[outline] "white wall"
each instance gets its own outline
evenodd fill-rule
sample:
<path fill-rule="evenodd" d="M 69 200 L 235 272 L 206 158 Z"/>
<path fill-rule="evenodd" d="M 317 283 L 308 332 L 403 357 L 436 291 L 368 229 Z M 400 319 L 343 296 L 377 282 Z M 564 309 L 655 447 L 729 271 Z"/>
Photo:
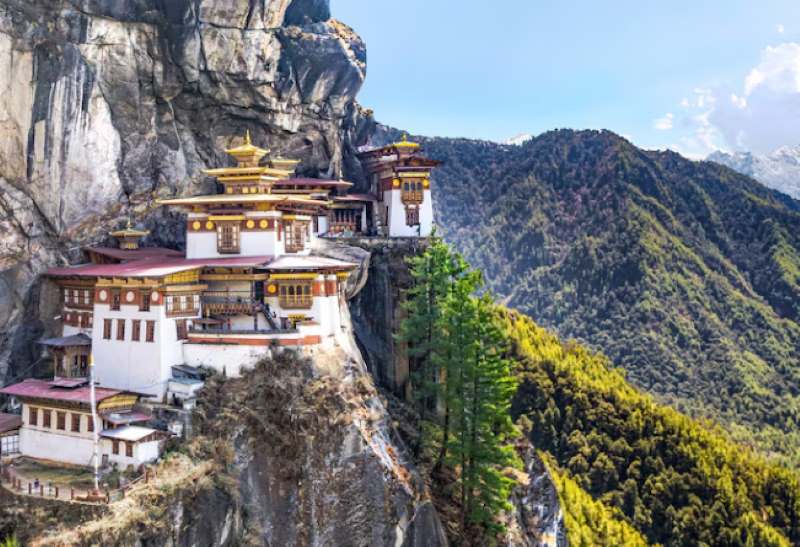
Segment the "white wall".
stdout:
<path fill-rule="evenodd" d="M 162 397 L 166 391 L 167 380 L 171 377 L 171 366 L 183 363 L 181 344 L 177 337 L 176 319 L 166 316 L 165 305 L 151 305 L 151 311 L 143 312 L 136 306 L 122 304 L 119 311 L 111 311 L 109 305 L 96 303 L 94 307 L 95 326 L 92 337 L 92 346 L 95 362 L 95 376 L 101 386 L 134 391 L 148 394 L 154 397 Z M 132 319 L 141 319 L 140 341 L 132 341 Z M 154 342 L 146 342 L 146 323 L 149 319 L 155 321 Z M 120 317 L 126 320 L 124 341 L 117 340 L 117 321 Z M 112 319 L 111 340 L 103 339 L 103 323 L 106 318 Z"/>
<path fill-rule="evenodd" d="M 159 443 L 157 440 L 144 443 L 135 443 L 133 447 L 133 457 L 126 457 L 126 447 L 124 441 L 119 441 L 119 454 L 113 454 L 113 443 L 111 439 L 103 437 L 100 441 L 99 449 L 102 463 L 102 458 L 107 455 L 107 460 L 112 464 L 116 463 L 122 471 L 130 465 L 137 467 L 145 463 L 155 461 L 159 456 Z"/>
<path fill-rule="evenodd" d="M 248 231 L 244 229 L 240 232 L 240 254 L 221 253 L 217 252 L 217 231 L 194 231 L 187 229 L 186 236 L 187 246 L 186 257 L 190 259 L 197 258 L 215 258 L 237 256 L 282 256 L 285 252 L 284 238 L 278 241 L 277 231 Z M 263 219 L 279 221 L 281 217 L 281 212 L 250 212 L 246 214 L 246 218 L 258 222 Z M 189 214 L 188 218 L 189 222 L 195 220 L 206 223 L 206 216 Z"/>
<path fill-rule="evenodd" d="M 405 205 L 401 202 L 401 189 L 394 189 L 384 193 L 384 199 L 388 201 L 389 205 L 389 233 L 390 237 L 426 237 L 431 234 L 433 226 L 433 210 L 432 197 L 430 189 L 425 189 L 423 195 L 423 201 L 419 207 L 419 214 L 420 226 L 406 226 L 406 222 Z"/>
<path fill-rule="evenodd" d="M 91 465 L 93 452 L 93 441 L 91 436 L 50 429 L 31 428 L 26 425 L 20 429 L 20 450 L 23 455 L 34 458 L 50 460 L 85 466 Z M 67 418 L 67 427 L 69 428 L 71 422 Z M 55 426 L 55 415 L 51 424 Z M 24 415 L 27 419 L 27 410 Z"/>
<path fill-rule="evenodd" d="M 266 356 L 270 355 L 270 348 L 266 346 L 249 346 L 214 344 L 199 344 L 185 343 L 183 346 L 185 362 L 189 365 L 210 367 L 220 373 L 224 373 L 229 377 L 239 377 L 243 369 L 252 367 L 257 361 Z"/>

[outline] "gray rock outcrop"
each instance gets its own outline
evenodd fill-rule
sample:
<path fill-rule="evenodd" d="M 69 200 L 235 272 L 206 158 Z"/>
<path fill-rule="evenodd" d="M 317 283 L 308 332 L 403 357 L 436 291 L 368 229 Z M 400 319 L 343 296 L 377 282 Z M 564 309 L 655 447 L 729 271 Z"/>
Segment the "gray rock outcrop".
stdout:
<path fill-rule="evenodd" d="M 154 230 L 151 243 L 181 245 L 180 221 L 154 206 L 157 197 L 210 191 L 212 182 L 201 175 L 202 168 L 227 164 L 221 150 L 249 129 L 255 142 L 281 155 L 301 159 L 300 171 L 309 175 L 358 177 L 355 148 L 366 140 L 372 122 L 354 101 L 366 73 L 366 51 L 362 40 L 344 24 L 331 19 L 328 0 L 130 0 L 3 0 L 0 4 L 0 282 L 0 380 L 25 375 L 38 354 L 32 342 L 44 333 L 56 309 L 46 306 L 53 295 L 41 294 L 37 277 L 46 267 L 77 260 L 80 246 L 105 240 L 109 227 L 119 227 L 128 216 Z"/>

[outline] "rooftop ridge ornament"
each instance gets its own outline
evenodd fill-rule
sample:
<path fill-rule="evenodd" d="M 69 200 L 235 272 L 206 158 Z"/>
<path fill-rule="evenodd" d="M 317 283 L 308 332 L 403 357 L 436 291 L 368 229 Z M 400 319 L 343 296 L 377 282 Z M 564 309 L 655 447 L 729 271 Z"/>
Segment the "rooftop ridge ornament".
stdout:
<path fill-rule="evenodd" d="M 417 143 L 408 141 L 408 134 L 404 131 L 402 135 L 402 140 L 393 144 L 394 147 L 403 148 L 419 148 L 421 144 Z"/>
<path fill-rule="evenodd" d="M 238 163 L 237 167 L 258 167 L 261 159 L 265 156 L 269 154 L 269 150 L 258 147 L 252 144 L 251 134 L 247 128 L 244 138 L 243 144 L 224 150 L 227 154 L 234 157 Z"/>
<path fill-rule="evenodd" d="M 129 216 L 126 224 L 126 228 L 110 232 L 109 235 L 115 238 L 119 241 L 119 247 L 122 249 L 139 249 L 139 239 L 150 234 L 150 230 L 138 230 L 133 227 L 131 217 Z"/>

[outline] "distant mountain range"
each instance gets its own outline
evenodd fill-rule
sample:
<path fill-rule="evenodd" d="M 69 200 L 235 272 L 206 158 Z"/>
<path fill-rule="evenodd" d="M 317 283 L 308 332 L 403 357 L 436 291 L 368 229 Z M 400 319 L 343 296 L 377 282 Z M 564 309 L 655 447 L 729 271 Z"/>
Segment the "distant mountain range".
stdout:
<path fill-rule="evenodd" d="M 771 154 L 761 155 L 748 152 L 739 152 L 732 154 L 721 152 L 715 152 L 708 156 L 708 160 L 727 166 L 741 173 L 752 177 L 767 186 L 788 194 L 796 199 L 800 199 L 800 145 L 781 147 Z"/>
<path fill-rule="evenodd" d="M 697 417 L 711 417 L 726 425 L 737 439 L 783 454 L 800 465 L 800 214 L 800 202 L 716 163 L 691 161 L 673 152 L 641 150 L 612 132 L 559 130 L 538 135 L 517 146 L 469 139 L 419 138 L 429 156 L 444 162 L 435 175 L 433 188 L 439 232 L 485 274 L 488 286 L 506 303 L 567 338 L 576 338 L 609 355 L 627 374 L 628 379 L 676 408 Z M 400 133 L 384 126 L 377 136 L 382 140 L 400 137 Z"/>

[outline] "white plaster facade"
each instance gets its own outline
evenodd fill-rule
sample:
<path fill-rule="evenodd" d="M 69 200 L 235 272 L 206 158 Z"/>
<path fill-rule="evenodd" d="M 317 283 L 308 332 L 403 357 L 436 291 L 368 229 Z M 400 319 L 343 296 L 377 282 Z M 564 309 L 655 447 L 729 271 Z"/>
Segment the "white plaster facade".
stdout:
<path fill-rule="evenodd" d="M 126 390 L 147 394 L 153 397 L 162 397 L 166 390 L 167 383 L 171 375 L 171 366 L 183 363 L 182 340 L 178 339 L 176 320 L 186 319 L 185 315 L 179 318 L 167 317 L 164 305 L 152 305 L 149 311 L 140 311 L 138 305 L 120 305 L 120 310 L 111 310 L 108 304 L 96 303 L 94 307 L 95 326 L 92 330 L 92 347 L 95 363 L 95 376 L 100 386 Z M 132 320 L 140 320 L 141 330 L 138 342 L 132 340 Z M 153 342 L 146 342 L 146 321 L 155 321 Z M 118 320 L 125 320 L 125 340 L 117 340 Z M 111 319 L 111 339 L 104 339 L 104 319 Z"/>
<path fill-rule="evenodd" d="M 423 190 L 423 200 L 419 207 L 419 225 L 408 226 L 406 222 L 406 207 L 401 198 L 401 189 L 396 189 L 388 190 L 383 193 L 384 198 L 382 206 L 379 202 L 377 206 L 381 206 L 388 207 L 388 229 L 390 237 L 426 237 L 430 236 L 433 230 L 433 206 L 431 190 L 428 188 Z"/>
<path fill-rule="evenodd" d="M 89 430 L 88 422 L 91 418 L 91 414 L 78 412 L 81 416 L 79 433 L 71 431 L 72 420 L 71 416 L 74 412 L 58 408 L 36 405 L 38 418 L 37 425 L 29 424 L 30 405 L 23 403 L 23 425 L 20 430 L 20 451 L 23 455 L 38 459 L 53 460 L 78 465 L 86 466 L 91 465 L 93 452 L 93 435 Z M 66 412 L 65 425 L 65 430 L 58 430 L 56 412 Z M 51 418 L 50 427 L 43 427 L 42 412 L 51 412 Z"/>

